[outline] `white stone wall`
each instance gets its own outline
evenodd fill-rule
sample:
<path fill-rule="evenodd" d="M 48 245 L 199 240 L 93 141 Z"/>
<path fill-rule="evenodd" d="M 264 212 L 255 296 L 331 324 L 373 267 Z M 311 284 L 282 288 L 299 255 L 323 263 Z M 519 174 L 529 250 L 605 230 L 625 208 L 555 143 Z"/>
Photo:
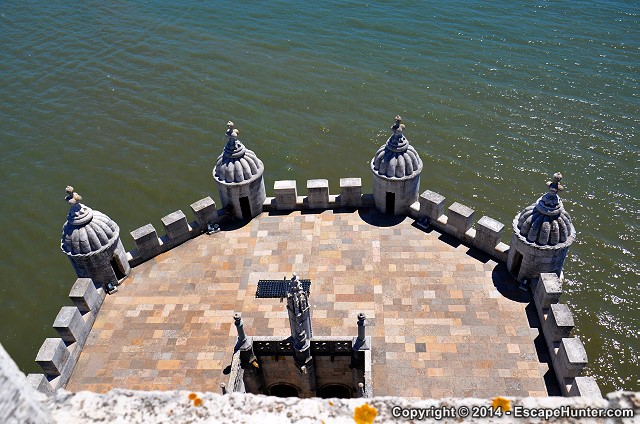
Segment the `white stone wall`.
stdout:
<path fill-rule="evenodd" d="M 27 381 L 25 376 L 18 368 L 0 344 L 0 421 L 4 424 L 36 424 L 53 422 L 48 410 L 46 408 L 43 403 L 47 398 L 31 388 Z"/>
<path fill-rule="evenodd" d="M 202 404 L 197 406 L 189 399 L 189 391 L 149 392 L 139 392 L 120 390 L 114 390 L 105 394 L 86 392 L 72 393 L 60 391 L 47 402 L 56 423 L 64 424 L 105 422 L 112 423 L 143 423 L 147 424 L 166 423 L 258 423 L 263 424 L 310 423 L 354 423 L 354 410 L 365 403 L 374 407 L 378 413 L 373 423 L 438 422 L 430 418 L 423 421 L 393 416 L 403 409 L 409 414 L 411 407 L 430 411 L 454 411 L 457 416 L 439 422 L 461 423 L 543 423 L 548 421 L 543 418 L 524 419 L 507 416 L 487 418 L 460 417 L 467 412 L 486 415 L 490 413 L 491 399 L 470 399 L 414 400 L 391 397 L 364 399 L 318 399 L 278 398 L 259 395 L 241 394 L 222 395 L 209 393 L 196 393 Z M 619 419 L 554 419 L 553 423 L 637 423 L 640 412 L 640 393 L 614 393 L 603 399 L 575 398 L 508 398 L 512 409 L 516 407 L 532 411 L 560 412 L 562 407 L 577 409 L 591 408 L 595 411 L 601 411 L 607 408 L 628 410 L 637 418 Z"/>

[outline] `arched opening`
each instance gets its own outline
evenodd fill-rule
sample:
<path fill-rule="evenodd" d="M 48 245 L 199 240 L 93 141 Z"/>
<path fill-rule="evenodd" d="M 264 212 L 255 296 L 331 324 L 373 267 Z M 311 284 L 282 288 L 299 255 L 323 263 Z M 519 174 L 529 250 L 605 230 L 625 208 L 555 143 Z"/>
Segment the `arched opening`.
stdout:
<path fill-rule="evenodd" d="M 297 388 L 293 385 L 282 383 L 272 385 L 269 389 L 269 395 L 279 397 L 299 397 L 299 393 Z"/>
<path fill-rule="evenodd" d="M 250 204 L 249 200 L 247 196 L 244 196 L 239 199 L 240 203 L 242 218 L 245 221 L 250 221 L 252 217 Z"/>
<path fill-rule="evenodd" d="M 394 215 L 395 209 L 395 193 L 391 192 L 386 192 L 386 214 L 393 215 Z"/>
<path fill-rule="evenodd" d="M 511 274 L 517 278 L 520 270 L 523 258 L 523 256 L 520 252 L 516 250 L 512 264 L 511 273 Z"/>
<path fill-rule="evenodd" d="M 117 280 L 120 280 L 126 277 L 123 266 L 120 262 L 119 258 L 115 252 L 111 259 L 110 264 L 116 276 Z"/>
<path fill-rule="evenodd" d="M 340 384 L 328 384 L 318 389 L 318 396 L 325 399 L 330 398 L 342 398 L 344 399 L 352 397 L 352 392 L 347 386 Z"/>

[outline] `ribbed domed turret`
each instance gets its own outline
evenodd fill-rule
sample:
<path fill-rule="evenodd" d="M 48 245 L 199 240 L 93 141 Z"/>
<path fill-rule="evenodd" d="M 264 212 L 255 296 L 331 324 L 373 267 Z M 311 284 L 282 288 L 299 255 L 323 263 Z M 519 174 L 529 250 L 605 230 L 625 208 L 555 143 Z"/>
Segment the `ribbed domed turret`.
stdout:
<path fill-rule="evenodd" d="M 423 164 L 418 154 L 403 134 L 404 126 L 401 116 L 396 116 L 394 125 L 390 128 L 394 132 L 384 145 L 378 149 L 370 163 L 373 176 L 373 195 L 376 208 L 381 212 L 394 215 L 409 214 L 411 205 L 418 200 L 420 181 L 420 175 Z"/>
<path fill-rule="evenodd" d="M 222 153 L 217 159 L 213 172 L 214 179 L 217 181 L 222 207 L 233 214 L 236 218 L 248 220 L 262 213 L 264 202 L 266 198 L 263 175 L 264 171 L 264 165 L 254 152 L 246 148 L 238 139 L 238 131 L 235 127 L 233 122 L 228 121 L 226 134 L 227 142 Z"/>
<path fill-rule="evenodd" d="M 559 183 L 562 179 L 561 173 L 555 173 L 552 182 L 548 182 L 549 192 L 539 198 L 537 202 L 524 209 L 520 214 L 517 221 L 517 230 L 521 236 L 525 237 L 528 242 L 543 246 L 554 246 L 560 243 L 571 242 L 575 237 L 575 230 L 570 216 L 564 209 L 558 194 L 563 188 Z"/>
<path fill-rule="evenodd" d="M 68 255 L 85 255 L 94 253 L 105 249 L 113 244 L 119 238 L 119 228 L 117 224 L 106 215 L 98 211 L 95 211 L 79 202 L 83 198 L 73 191 L 73 187 L 67 187 L 67 195 L 66 200 L 72 205 L 68 214 L 67 220 L 63 226 L 61 245 L 61 249 Z"/>
<path fill-rule="evenodd" d="M 401 118 L 396 115 L 396 122 L 392 127 L 393 133 L 384 145 L 377 150 L 371 163 L 372 168 L 378 175 L 390 178 L 405 178 L 415 176 L 421 172 L 423 164 L 416 150 L 409 143 L 403 132 L 405 126 L 401 122 Z"/>
<path fill-rule="evenodd" d="M 217 159 L 214 171 L 214 176 L 219 182 L 228 183 L 239 183 L 251 180 L 262 174 L 264 167 L 262 161 L 258 158 L 254 152 L 246 148 L 238 139 L 238 130 L 234 128 L 233 122 L 229 122 L 226 134 L 228 140 L 223 152 Z"/>

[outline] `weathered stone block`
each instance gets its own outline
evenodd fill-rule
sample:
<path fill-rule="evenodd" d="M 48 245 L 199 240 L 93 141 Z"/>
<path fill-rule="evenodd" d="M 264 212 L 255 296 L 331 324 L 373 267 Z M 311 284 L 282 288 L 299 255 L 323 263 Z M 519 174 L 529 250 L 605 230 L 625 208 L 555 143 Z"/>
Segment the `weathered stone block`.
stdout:
<path fill-rule="evenodd" d="M 412 217 L 417 220 L 424 218 L 425 217 L 420 214 L 420 203 L 417 201 L 410 205 L 409 210 L 409 215 Z"/>
<path fill-rule="evenodd" d="M 26 376 L 28 386 L 38 391 L 47 395 L 52 395 L 55 391 L 47 378 L 44 374 L 33 374 L 33 373 Z"/>
<path fill-rule="evenodd" d="M 63 368 L 69 357 L 70 353 L 64 342 L 61 338 L 46 338 L 37 354 L 35 361 L 42 367 L 45 374 L 52 376 L 56 376 L 61 375 Z"/>
<path fill-rule="evenodd" d="M 475 239 L 477 244 L 488 249 L 494 249 L 500 242 L 504 228 L 504 224 L 487 216 L 483 216 L 477 223 L 476 234 Z"/>
<path fill-rule="evenodd" d="M 274 186 L 275 197 L 276 205 L 276 209 L 281 210 L 292 210 L 295 208 L 297 199 L 297 186 L 295 180 L 282 180 L 278 181 L 275 181 Z"/>
<path fill-rule="evenodd" d="M 425 190 L 419 197 L 420 207 L 421 214 L 426 214 L 427 217 L 432 220 L 436 220 L 444 214 L 444 207 L 445 197 L 439 194 L 429 190 Z"/>
<path fill-rule="evenodd" d="M 179 210 L 167 215 L 161 219 L 167 235 L 170 239 L 176 239 L 181 237 L 189 233 L 189 228 L 187 220 L 185 214 L 180 210 Z"/>
<path fill-rule="evenodd" d="M 194 215 L 195 219 L 201 229 L 206 229 L 208 223 L 218 223 L 218 214 L 215 202 L 208 196 L 195 202 L 190 205 L 192 211 Z"/>
<path fill-rule="evenodd" d="M 586 351 L 582 342 L 577 338 L 565 338 L 561 340 L 558 352 L 553 361 L 555 371 L 558 379 L 563 379 L 577 377 L 586 366 L 588 362 Z"/>
<path fill-rule="evenodd" d="M 104 299 L 104 291 L 101 290 L 102 294 L 96 289 L 92 280 L 88 278 L 78 278 L 74 284 L 69 294 L 69 297 L 82 314 L 91 311 L 97 313 Z"/>
<path fill-rule="evenodd" d="M 133 238 L 137 249 L 142 257 L 149 257 L 158 254 L 160 249 L 160 243 L 155 229 L 152 224 L 148 224 L 130 232 Z"/>
<path fill-rule="evenodd" d="M 564 338 L 568 338 L 572 329 L 574 328 L 574 323 L 572 314 L 567 305 L 558 303 L 550 305 L 550 312 L 547 318 L 544 330 L 547 336 L 547 341 L 558 342 Z"/>
<path fill-rule="evenodd" d="M 89 333 L 90 328 L 86 324 L 77 307 L 71 306 L 62 307 L 55 320 L 53 326 L 63 340 L 69 343 L 77 342 L 83 345 Z"/>
<path fill-rule="evenodd" d="M 562 286 L 560 278 L 554 273 L 542 273 L 534 290 L 534 300 L 537 306 L 541 311 L 549 308 L 551 304 L 557 303 L 562 293 Z"/>
<path fill-rule="evenodd" d="M 457 202 L 454 202 L 448 209 L 448 220 L 447 224 L 455 229 L 458 235 L 462 235 L 466 233 L 471 227 L 473 223 L 474 210 L 464 205 Z"/>
<path fill-rule="evenodd" d="M 309 207 L 311 209 L 324 209 L 328 208 L 329 198 L 329 185 L 327 179 L 313 179 L 307 181 L 307 195 Z"/>
<path fill-rule="evenodd" d="M 595 398 L 602 398 L 602 395 L 597 383 L 593 377 L 585 376 L 579 376 L 574 379 L 573 383 L 569 392 L 569 396 L 577 396 Z"/>
<path fill-rule="evenodd" d="M 344 207 L 360 207 L 362 204 L 362 185 L 361 178 L 340 178 L 340 205 Z"/>

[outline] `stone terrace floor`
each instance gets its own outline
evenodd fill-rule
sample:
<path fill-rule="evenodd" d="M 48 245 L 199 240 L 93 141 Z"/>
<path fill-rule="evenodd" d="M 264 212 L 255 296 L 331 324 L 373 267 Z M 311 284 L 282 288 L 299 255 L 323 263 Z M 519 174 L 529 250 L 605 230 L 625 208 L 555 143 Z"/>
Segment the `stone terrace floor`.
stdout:
<path fill-rule="evenodd" d="M 356 336 L 358 311 L 368 315 L 367 335 L 372 336 L 373 388 L 375 396 L 393 395 L 414 398 L 521 396 L 547 396 L 543 375 L 548 371 L 548 365 L 539 361 L 534 341 L 539 331 L 530 327 L 525 308 L 530 299 L 507 274 L 503 265 L 435 230 L 425 232 L 414 225 L 414 219 L 384 216 L 372 209 L 345 212 L 329 211 L 318 213 L 263 214 L 245 225 L 198 237 L 133 269 L 117 293 L 106 298 L 68 385 L 67 390 L 105 392 L 115 387 L 144 390 L 166 390 L 219 391 L 219 383 L 228 381 L 222 370 L 230 365 L 237 334 L 231 317 L 236 310 L 242 312 L 247 335 L 290 336 L 285 301 L 254 298 L 258 279 L 280 279 L 297 271 L 301 279 L 312 279 L 311 296 L 314 335 Z"/>

